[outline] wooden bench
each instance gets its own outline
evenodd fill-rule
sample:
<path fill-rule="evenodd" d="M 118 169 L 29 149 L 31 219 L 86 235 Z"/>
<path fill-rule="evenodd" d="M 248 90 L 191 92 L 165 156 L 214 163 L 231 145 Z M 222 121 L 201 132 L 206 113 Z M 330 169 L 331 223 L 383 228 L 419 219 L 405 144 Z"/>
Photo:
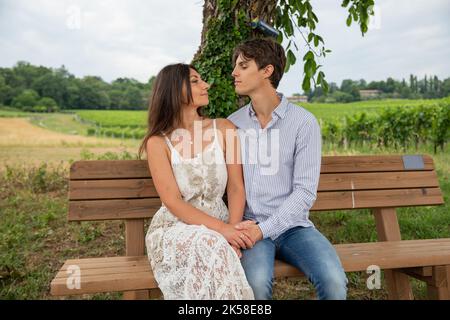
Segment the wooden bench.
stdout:
<path fill-rule="evenodd" d="M 343 244 L 335 245 L 346 272 L 366 271 L 369 265 L 376 265 L 384 270 L 389 299 L 413 299 L 408 276 L 425 281 L 430 299 L 450 299 L 450 239 L 401 240 L 401 236 L 396 211 L 397 207 L 440 205 L 444 203 L 431 156 L 323 156 L 317 199 L 311 211 L 346 210 L 369 208 L 374 215 L 379 242 Z M 56 296 L 119 291 L 124 292 L 124 299 L 142 299 L 153 297 L 158 290 L 145 251 L 144 239 L 145 235 L 144 224 L 160 207 L 161 203 L 154 186 L 145 160 L 121 160 L 117 161 L 77 161 L 71 166 L 70 175 L 68 221 L 125 220 L 126 228 L 126 256 L 73 259 L 66 261 L 51 283 L 51 294 Z M 282 261 L 276 261 L 275 277 L 294 277 L 303 276 L 300 271 Z M 81 275 L 79 290 L 67 285 L 70 276 L 74 276 L 69 266 L 78 266 Z"/>

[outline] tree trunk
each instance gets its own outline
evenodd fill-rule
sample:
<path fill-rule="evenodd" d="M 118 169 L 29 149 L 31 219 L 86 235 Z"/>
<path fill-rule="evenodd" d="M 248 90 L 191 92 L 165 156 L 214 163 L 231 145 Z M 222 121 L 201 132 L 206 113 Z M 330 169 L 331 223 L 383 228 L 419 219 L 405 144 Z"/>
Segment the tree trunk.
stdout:
<path fill-rule="evenodd" d="M 232 12 L 236 14 L 242 9 L 247 15 L 249 24 L 253 19 L 258 18 L 273 26 L 273 21 L 277 1 L 269 0 L 238 0 L 232 10 Z M 206 44 L 206 36 L 208 29 L 208 23 L 211 18 L 216 18 L 221 14 L 216 0 L 205 0 L 203 8 L 203 24 L 201 36 L 201 42 L 193 60 L 198 60 Z M 260 35 L 254 32 L 253 36 L 257 36 Z"/>

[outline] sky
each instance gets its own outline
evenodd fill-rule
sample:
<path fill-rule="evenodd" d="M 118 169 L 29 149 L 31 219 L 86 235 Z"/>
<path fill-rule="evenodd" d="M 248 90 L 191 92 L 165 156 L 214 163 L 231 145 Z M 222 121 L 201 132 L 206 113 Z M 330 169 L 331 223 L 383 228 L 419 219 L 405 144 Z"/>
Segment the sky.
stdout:
<path fill-rule="evenodd" d="M 0 67 L 12 67 L 18 60 L 27 61 L 33 64 L 56 68 L 63 65 L 75 76 L 97 75 L 108 81 L 121 77 L 133 78 L 145 82 L 167 64 L 179 62 L 189 63 L 200 45 L 203 0 L 128 1 L 110 0 L 91 1 L 87 0 L 0 0 Z M 339 85 L 343 79 L 374 81 L 384 80 L 388 77 L 408 80 L 411 73 L 421 78 L 425 75 L 437 75 L 440 79 L 450 77 L 450 0 L 375 0 L 375 18 L 371 21 L 368 33 L 362 38 L 358 24 L 346 27 L 347 10 L 340 6 L 341 0 L 310 0 L 319 21 L 316 33 L 323 37 L 326 47 L 333 52 L 319 60 L 328 82 L 335 82 Z M 301 61 L 306 49 L 304 42 L 299 34 L 296 40 L 300 51 L 296 53 L 298 61 L 282 79 L 278 90 L 289 96 L 300 91 L 303 71 Z"/>

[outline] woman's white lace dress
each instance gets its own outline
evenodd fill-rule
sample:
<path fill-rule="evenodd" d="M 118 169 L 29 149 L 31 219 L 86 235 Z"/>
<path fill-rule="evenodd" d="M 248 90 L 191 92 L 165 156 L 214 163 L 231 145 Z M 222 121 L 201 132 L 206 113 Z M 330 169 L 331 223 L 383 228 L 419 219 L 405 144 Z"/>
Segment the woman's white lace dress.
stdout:
<path fill-rule="evenodd" d="M 254 299 L 253 292 L 247 281 L 238 256 L 226 240 L 221 234 L 202 225 L 189 225 L 181 221 L 166 208 L 163 204 L 153 218 L 146 236 L 146 244 L 149 260 L 156 279 L 165 299 Z M 169 139 L 165 137 L 171 151 L 172 168 L 180 191 L 184 200 L 206 213 L 227 223 L 229 216 L 228 210 L 222 199 L 225 191 L 228 177 L 223 151 L 217 139 L 216 124 L 214 119 L 214 141 L 206 147 L 204 151 L 193 158 L 185 159 L 174 148 Z"/>

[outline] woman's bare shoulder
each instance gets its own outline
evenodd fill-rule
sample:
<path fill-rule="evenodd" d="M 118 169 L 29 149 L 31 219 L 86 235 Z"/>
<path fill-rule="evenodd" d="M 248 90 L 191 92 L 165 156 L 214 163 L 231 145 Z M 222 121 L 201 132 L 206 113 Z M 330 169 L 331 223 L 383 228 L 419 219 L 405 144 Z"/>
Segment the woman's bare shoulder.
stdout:
<path fill-rule="evenodd" d="M 236 129 L 236 126 L 229 120 L 225 118 L 217 118 L 216 120 L 216 124 L 219 129 L 221 130 L 232 129 Z"/>
<path fill-rule="evenodd" d="M 154 135 L 149 138 L 146 145 L 147 147 L 147 153 L 152 152 L 150 151 L 156 152 L 160 152 L 165 150 L 168 149 L 167 145 L 163 136 Z"/>

